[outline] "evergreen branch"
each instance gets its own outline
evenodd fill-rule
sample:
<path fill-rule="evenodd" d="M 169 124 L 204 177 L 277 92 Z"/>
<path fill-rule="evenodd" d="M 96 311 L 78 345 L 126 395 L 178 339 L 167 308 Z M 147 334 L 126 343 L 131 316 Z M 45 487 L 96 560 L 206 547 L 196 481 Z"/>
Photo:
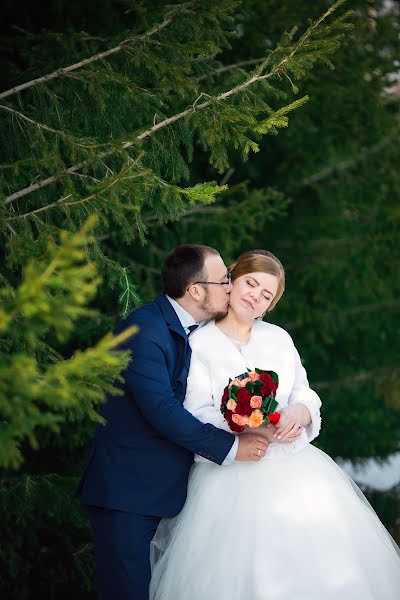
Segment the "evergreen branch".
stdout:
<path fill-rule="evenodd" d="M 64 173 L 60 173 L 56 175 L 51 176 L 38 182 L 20 190 L 6 197 L 4 203 L 6 205 L 14 201 L 31 193 L 58 181 L 66 174 L 73 175 L 79 170 L 88 164 L 88 161 L 83 161 L 68 168 Z M 103 155 L 100 155 L 99 158 L 103 158 Z"/>
<path fill-rule="evenodd" d="M 127 142 L 122 145 L 122 149 L 126 150 L 133 146 L 136 142 L 142 140 L 156 132 L 189 115 L 196 111 L 204 110 L 210 106 L 215 102 L 223 101 L 236 94 L 243 91 L 248 87 L 255 83 L 269 78 L 278 73 L 284 61 L 281 61 L 270 73 L 262 76 L 256 75 L 253 76 L 245 82 L 221 94 L 206 101 L 201 104 L 197 104 L 198 100 L 203 94 L 200 95 L 189 108 L 166 119 L 154 125 L 137 136 L 135 140 Z M 4 203 L 6 205 L 20 198 L 40 189 L 58 181 L 64 174 L 57 174 L 42 180 L 10 195 L 5 198 Z M 89 161 L 84 161 L 68 168 L 65 173 L 68 174 L 73 174 L 88 164 Z M 104 158 L 116 151 L 112 150 L 101 154 L 99 158 Z M 55 203 L 49 206 L 53 206 L 57 203 Z"/>
<path fill-rule="evenodd" d="M 85 197 L 79 200 L 67 201 L 72 195 L 72 194 L 63 197 L 48 205 L 35 209 L 23 214 L 5 218 L 3 222 L 17 221 L 31 217 L 43 212 L 47 211 L 56 206 L 63 207 L 67 207 L 85 204 L 91 200 L 102 195 L 106 191 L 110 189 L 114 186 L 124 181 L 137 178 L 142 176 L 142 173 L 129 173 L 125 175 L 121 174 L 114 177 L 108 182 L 99 189 Z M 132 162 L 135 166 L 142 157 L 142 153 Z M 128 169 L 125 169 L 121 172 L 123 173 Z M 129 168 L 133 168 L 131 164 Z"/>
<path fill-rule="evenodd" d="M 331 381 L 326 381 L 313 383 L 311 386 L 314 390 L 329 389 L 340 386 L 345 385 L 351 385 L 360 383 L 374 379 L 378 376 L 384 376 L 390 373 L 399 368 L 399 364 L 393 364 L 386 367 L 360 372 L 356 374 L 345 377 L 342 379 L 338 379 Z"/>
<path fill-rule="evenodd" d="M 308 44 L 309 39 L 324 20 L 330 16 L 333 11 L 347 0 L 337 0 L 318 20 L 312 23 L 300 38 L 293 46 L 291 50 L 285 55 L 273 66 L 269 72 L 263 75 L 261 73 L 271 60 L 272 53 L 268 56 L 257 70 L 245 81 L 231 89 L 216 96 L 212 96 L 202 93 L 197 97 L 193 104 L 184 110 L 155 124 L 138 135 L 133 141 L 129 141 L 123 144 L 121 148 L 125 150 L 133 146 L 137 141 L 141 141 L 158 131 L 194 113 L 205 109 L 217 103 L 225 101 L 231 97 L 243 92 L 248 88 L 259 82 L 267 80 L 275 76 L 281 75 L 284 71 L 285 65 L 302 49 Z M 4 204 L 7 204 L 32 192 L 57 181 L 63 175 L 57 174 L 12 194 L 5 198 Z M 89 162 L 87 161 L 67 168 L 67 173 L 73 173 L 81 168 Z M 117 150 L 114 149 L 100 155 L 102 157 L 109 155 Z M 209 99 L 201 103 L 198 102 L 203 96 L 207 96 Z"/>
<path fill-rule="evenodd" d="M 345 310 L 344 313 L 346 316 L 350 315 L 354 315 L 356 314 L 373 312 L 377 310 L 383 311 L 381 310 L 393 309 L 395 310 L 400 308 L 400 301 L 396 300 L 379 303 L 364 305 L 357 306 L 350 309 Z"/>
<path fill-rule="evenodd" d="M 386 136 L 368 148 L 362 149 L 360 153 L 356 156 L 325 167 L 319 171 L 301 181 L 299 186 L 311 186 L 323 180 L 328 178 L 336 173 L 340 174 L 356 166 L 360 162 L 361 162 L 367 157 L 379 152 L 388 146 L 393 142 L 399 140 L 399 129 L 395 129 L 390 135 Z"/>
<path fill-rule="evenodd" d="M 46 211 L 56 206 L 62 204 L 66 200 L 72 196 L 72 194 L 68 194 L 67 196 L 61 198 L 54 202 L 49 205 L 47 205 L 20 215 L 4 218 L 4 222 L 8 223 L 14 221 L 19 221 L 19 220 L 34 216 L 44 211 Z"/>
<path fill-rule="evenodd" d="M 230 167 L 223 177 L 219 185 L 222 186 L 226 185 L 233 175 L 235 171 L 236 170 L 232 167 Z"/>
<path fill-rule="evenodd" d="M 179 217 L 180 221 L 187 221 L 194 215 L 222 214 L 226 212 L 226 208 L 221 206 L 198 205 L 184 211 Z M 134 261 L 126 256 L 124 256 L 123 260 L 128 262 L 137 268 L 142 269 L 150 273 L 159 274 L 160 270 L 157 268 L 150 267 Z M 153 224 L 157 227 L 160 223 L 160 218 L 156 215 L 149 215 L 143 219 L 144 225 Z M 163 259 L 165 258 L 165 252 L 159 248 L 148 238 L 146 242 L 149 247 L 151 247 L 156 254 Z M 110 237 L 109 233 L 96 238 L 96 241 L 101 243 L 106 242 Z M 115 253 L 107 243 L 105 244 L 107 249 L 115 254 Z"/>
<path fill-rule="evenodd" d="M 118 301 L 121 307 L 121 315 L 124 319 L 136 304 L 137 307 L 141 301 L 138 295 L 134 285 L 131 280 L 129 276 L 129 270 L 125 267 L 121 267 L 121 273 L 122 277 L 119 282 L 121 291 Z"/>
<path fill-rule="evenodd" d="M 238 69 L 242 67 L 261 63 L 266 60 L 264 56 L 260 58 L 250 59 L 242 61 L 228 65 L 225 65 L 216 69 L 210 73 L 206 74 L 200 76 L 195 78 L 196 83 L 197 82 L 205 80 L 215 75 L 219 75 L 225 72 Z"/>
<path fill-rule="evenodd" d="M 396 310 L 400 308 L 400 301 L 396 300 L 391 300 L 380 303 L 366 304 L 357 306 L 347 309 L 341 309 L 341 317 L 345 318 L 350 316 L 357 315 L 361 313 L 368 313 L 373 312 L 377 310 L 381 311 L 386 310 Z M 284 328 L 291 331 L 297 328 L 299 326 L 294 322 L 288 322 L 284 324 Z M 349 244 L 351 241 L 349 239 Z"/>
<path fill-rule="evenodd" d="M 58 361 L 42 372 L 34 360 L 26 356 L 13 357 L 8 364 L 0 365 L 0 373 L 3 379 L 11 373 L 15 376 L 6 389 L 1 390 L 0 401 L 2 412 L 2 427 L 0 431 L 0 468 L 17 468 L 23 460 L 21 449 L 22 443 L 28 441 L 33 448 L 39 447 L 38 432 L 42 427 L 57 433 L 61 424 L 65 419 L 79 421 L 86 417 L 97 422 L 105 422 L 95 409 L 104 399 L 106 391 L 115 394 L 120 393 L 114 384 L 122 379 L 120 372 L 127 367 L 130 360 L 130 352 L 121 348 L 126 340 L 138 331 L 135 325 L 128 328 L 117 336 L 107 334 L 94 346 L 81 351 L 75 351 L 71 358 Z"/>
<path fill-rule="evenodd" d="M 10 113 L 17 118 L 18 118 L 31 124 L 41 130 L 43 130 L 56 135 L 64 139 L 73 145 L 83 148 L 98 148 L 103 147 L 107 144 L 95 143 L 84 143 L 74 136 L 48 126 L 40 122 L 34 120 L 20 112 L 7 106 L 3 104 L 0 104 L 0 109 Z"/>
<path fill-rule="evenodd" d="M 219 214 L 225 212 L 225 208 L 218 206 L 207 206 L 199 205 L 201 206 L 196 206 L 187 210 L 181 215 L 181 220 L 188 216 L 195 214 Z M 154 222 L 159 220 L 159 216 L 153 215 L 144 219 L 144 223 Z"/>
<path fill-rule="evenodd" d="M 62 206 L 72 206 L 84 204 L 95 198 L 99 196 L 103 193 L 117 184 L 123 181 L 134 179 L 141 176 L 141 174 L 133 173 L 135 174 L 131 174 L 124 176 L 116 177 L 106 185 L 102 187 L 100 191 L 97 191 L 82 199 L 70 202 L 65 202 Z M 44 206 L 46 207 L 41 207 L 45 210 L 51 207 L 48 206 Z M 21 216 L 27 216 L 26 214 Z"/>
<path fill-rule="evenodd" d="M 150 275 L 160 276 L 160 268 L 153 267 L 140 262 L 135 260 L 130 257 L 123 255 L 122 260 L 130 265 L 137 271 L 142 271 L 146 272 Z M 120 259 L 121 259 L 121 253 L 116 250 L 108 243 L 109 235 L 104 235 L 96 238 L 97 241 L 102 243 L 105 247 L 108 255 L 113 255 Z M 164 259 L 165 253 L 155 246 L 151 241 L 152 240 L 147 240 L 147 245 L 151 247 L 156 254 L 160 256 Z M 122 269 L 125 267 L 121 267 Z"/>
<path fill-rule="evenodd" d="M 148 238 L 147 243 L 148 245 L 159 258 L 160 256 L 163 261 L 165 257 L 165 250 L 163 250 L 157 246 L 153 240 L 149 239 Z M 160 269 L 156 270 L 159 274 L 159 270 Z"/>
<path fill-rule="evenodd" d="M 163 22 L 141 35 L 128 38 L 116 46 L 105 51 L 96 54 L 71 65 L 58 69 L 51 73 L 16 86 L 0 93 L 0 100 L 13 95 L 40 84 L 49 82 L 54 79 L 59 78 L 72 72 L 95 62 L 109 57 L 133 45 L 143 41 L 158 33 L 170 24 L 181 11 L 189 8 L 196 2 L 190 2 L 171 8 Z"/>

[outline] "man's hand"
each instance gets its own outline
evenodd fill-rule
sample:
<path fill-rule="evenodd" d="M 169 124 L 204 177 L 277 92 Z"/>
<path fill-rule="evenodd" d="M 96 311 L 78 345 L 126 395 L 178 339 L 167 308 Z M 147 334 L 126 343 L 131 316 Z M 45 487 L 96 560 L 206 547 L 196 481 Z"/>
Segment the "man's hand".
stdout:
<path fill-rule="evenodd" d="M 239 445 L 235 460 L 242 461 L 257 461 L 264 457 L 268 447 L 269 443 L 264 435 L 253 433 L 243 435 L 239 436 Z"/>

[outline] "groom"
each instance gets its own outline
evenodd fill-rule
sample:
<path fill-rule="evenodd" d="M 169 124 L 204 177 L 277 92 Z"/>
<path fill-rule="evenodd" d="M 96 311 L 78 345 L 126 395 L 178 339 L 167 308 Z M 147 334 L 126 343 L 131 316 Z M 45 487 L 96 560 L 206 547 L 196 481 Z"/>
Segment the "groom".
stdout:
<path fill-rule="evenodd" d="M 250 434 L 239 438 L 210 424 L 202 424 L 183 407 L 191 353 L 188 337 L 199 321 L 223 317 L 227 312 L 231 282 L 224 262 L 217 251 L 207 246 L 183 245 L 174 249 L 166 259 L 163 270 L 164 291 L 156 299 L 133 312 L 117 328 L 116 334 L 135 323 L 140 331 L 122 346 L 131 350 L 132 360 L 123 375 L 125 382 L 121 387 L 123 396 L 109 396 L 101 411 L 107 424 L 97 426 L 89 461 L 76 493 L 81 502 L 87 506 L 93 531 L 96 554 L 97 583 L 102 600 L 147 600 L 150 577 L 149 547 L 160 519 L 177 515 L 185 503 L 188 475 L 195 453 L 221 465 L 231 464 L 235 460 L 258 460 L 264 455 L 267 445 L 265 438 L 256 434 Z"/>

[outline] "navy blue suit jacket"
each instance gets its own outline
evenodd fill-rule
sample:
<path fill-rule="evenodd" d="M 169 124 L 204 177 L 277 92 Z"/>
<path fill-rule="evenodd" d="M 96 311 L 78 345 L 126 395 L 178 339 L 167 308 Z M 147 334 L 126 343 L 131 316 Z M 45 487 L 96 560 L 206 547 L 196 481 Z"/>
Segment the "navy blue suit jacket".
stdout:
<path fill-rule="evenodd" d="M 233 443 L 234 436 L 209 424 L 203 424 L 183 408 L 191 351 L 186 334 L 172 306 L 164 294 L 160 294 L 154 301 L 134 311 L 118 326 L 116 334 L 133 324 L 138 324 L 139 332 L 122 345 L 132 351 L 132 359 L 124 374 L 123 396 L 109 396 L 100 413 L 106 420 L 106 425 L 97 425 L 90 458 L 75 495 L 85 504 L 162 517 L 172 517 L 180 511 L 186 498 L 187 480 L 194 452 L 219 464 L 223 462 Z"/>

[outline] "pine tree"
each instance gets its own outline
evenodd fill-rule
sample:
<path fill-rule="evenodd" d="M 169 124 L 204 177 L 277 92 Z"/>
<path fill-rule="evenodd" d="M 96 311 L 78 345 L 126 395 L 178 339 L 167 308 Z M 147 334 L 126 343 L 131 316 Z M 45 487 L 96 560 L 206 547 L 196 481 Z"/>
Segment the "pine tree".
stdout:
<path fill-rule="evenodd" d="M 0 342 L 0 412 L 3 418 L 0 433 L 0 468 L 19 467 L 23 458 L 19 447 L 27 439 L 33 448 L 38 448 L 38 429 L 47 428 L 55 432 L 59 432 L 59 423 L 65 420 L 78 422 L 87 417 L 95 421 L 102 420 L 95 409 L 106 392 L 119 393 L 113 382 L 121 379 L 120 370 L 128 364 L 129 353 L 114 350 L 127 338 L 135 333 L 135 327 L 128 328 L 122 336 L 106 336 L 94 346 L 83 351 L 78 350 L 70 357 L 64 358 L 45 342 L 53 335 L 61 342 L 71 333 L 78 318 L 95 316 L 96 312 L 85 307 L 94 296 L 101 279 L 96 274 L 96 264 L 87 261 L 86 248 L 89 242 L 87 231 L 93 224 L 92 216 L 83 229 L 75 234 L 61 232 L 61 245 L 50 244 L 45 257 L 42 261 L 30 260 L 25 266 L 22 280 L 17 289 L 7 286 L 0 289 L 0 331 L 2 335 Z"/>

